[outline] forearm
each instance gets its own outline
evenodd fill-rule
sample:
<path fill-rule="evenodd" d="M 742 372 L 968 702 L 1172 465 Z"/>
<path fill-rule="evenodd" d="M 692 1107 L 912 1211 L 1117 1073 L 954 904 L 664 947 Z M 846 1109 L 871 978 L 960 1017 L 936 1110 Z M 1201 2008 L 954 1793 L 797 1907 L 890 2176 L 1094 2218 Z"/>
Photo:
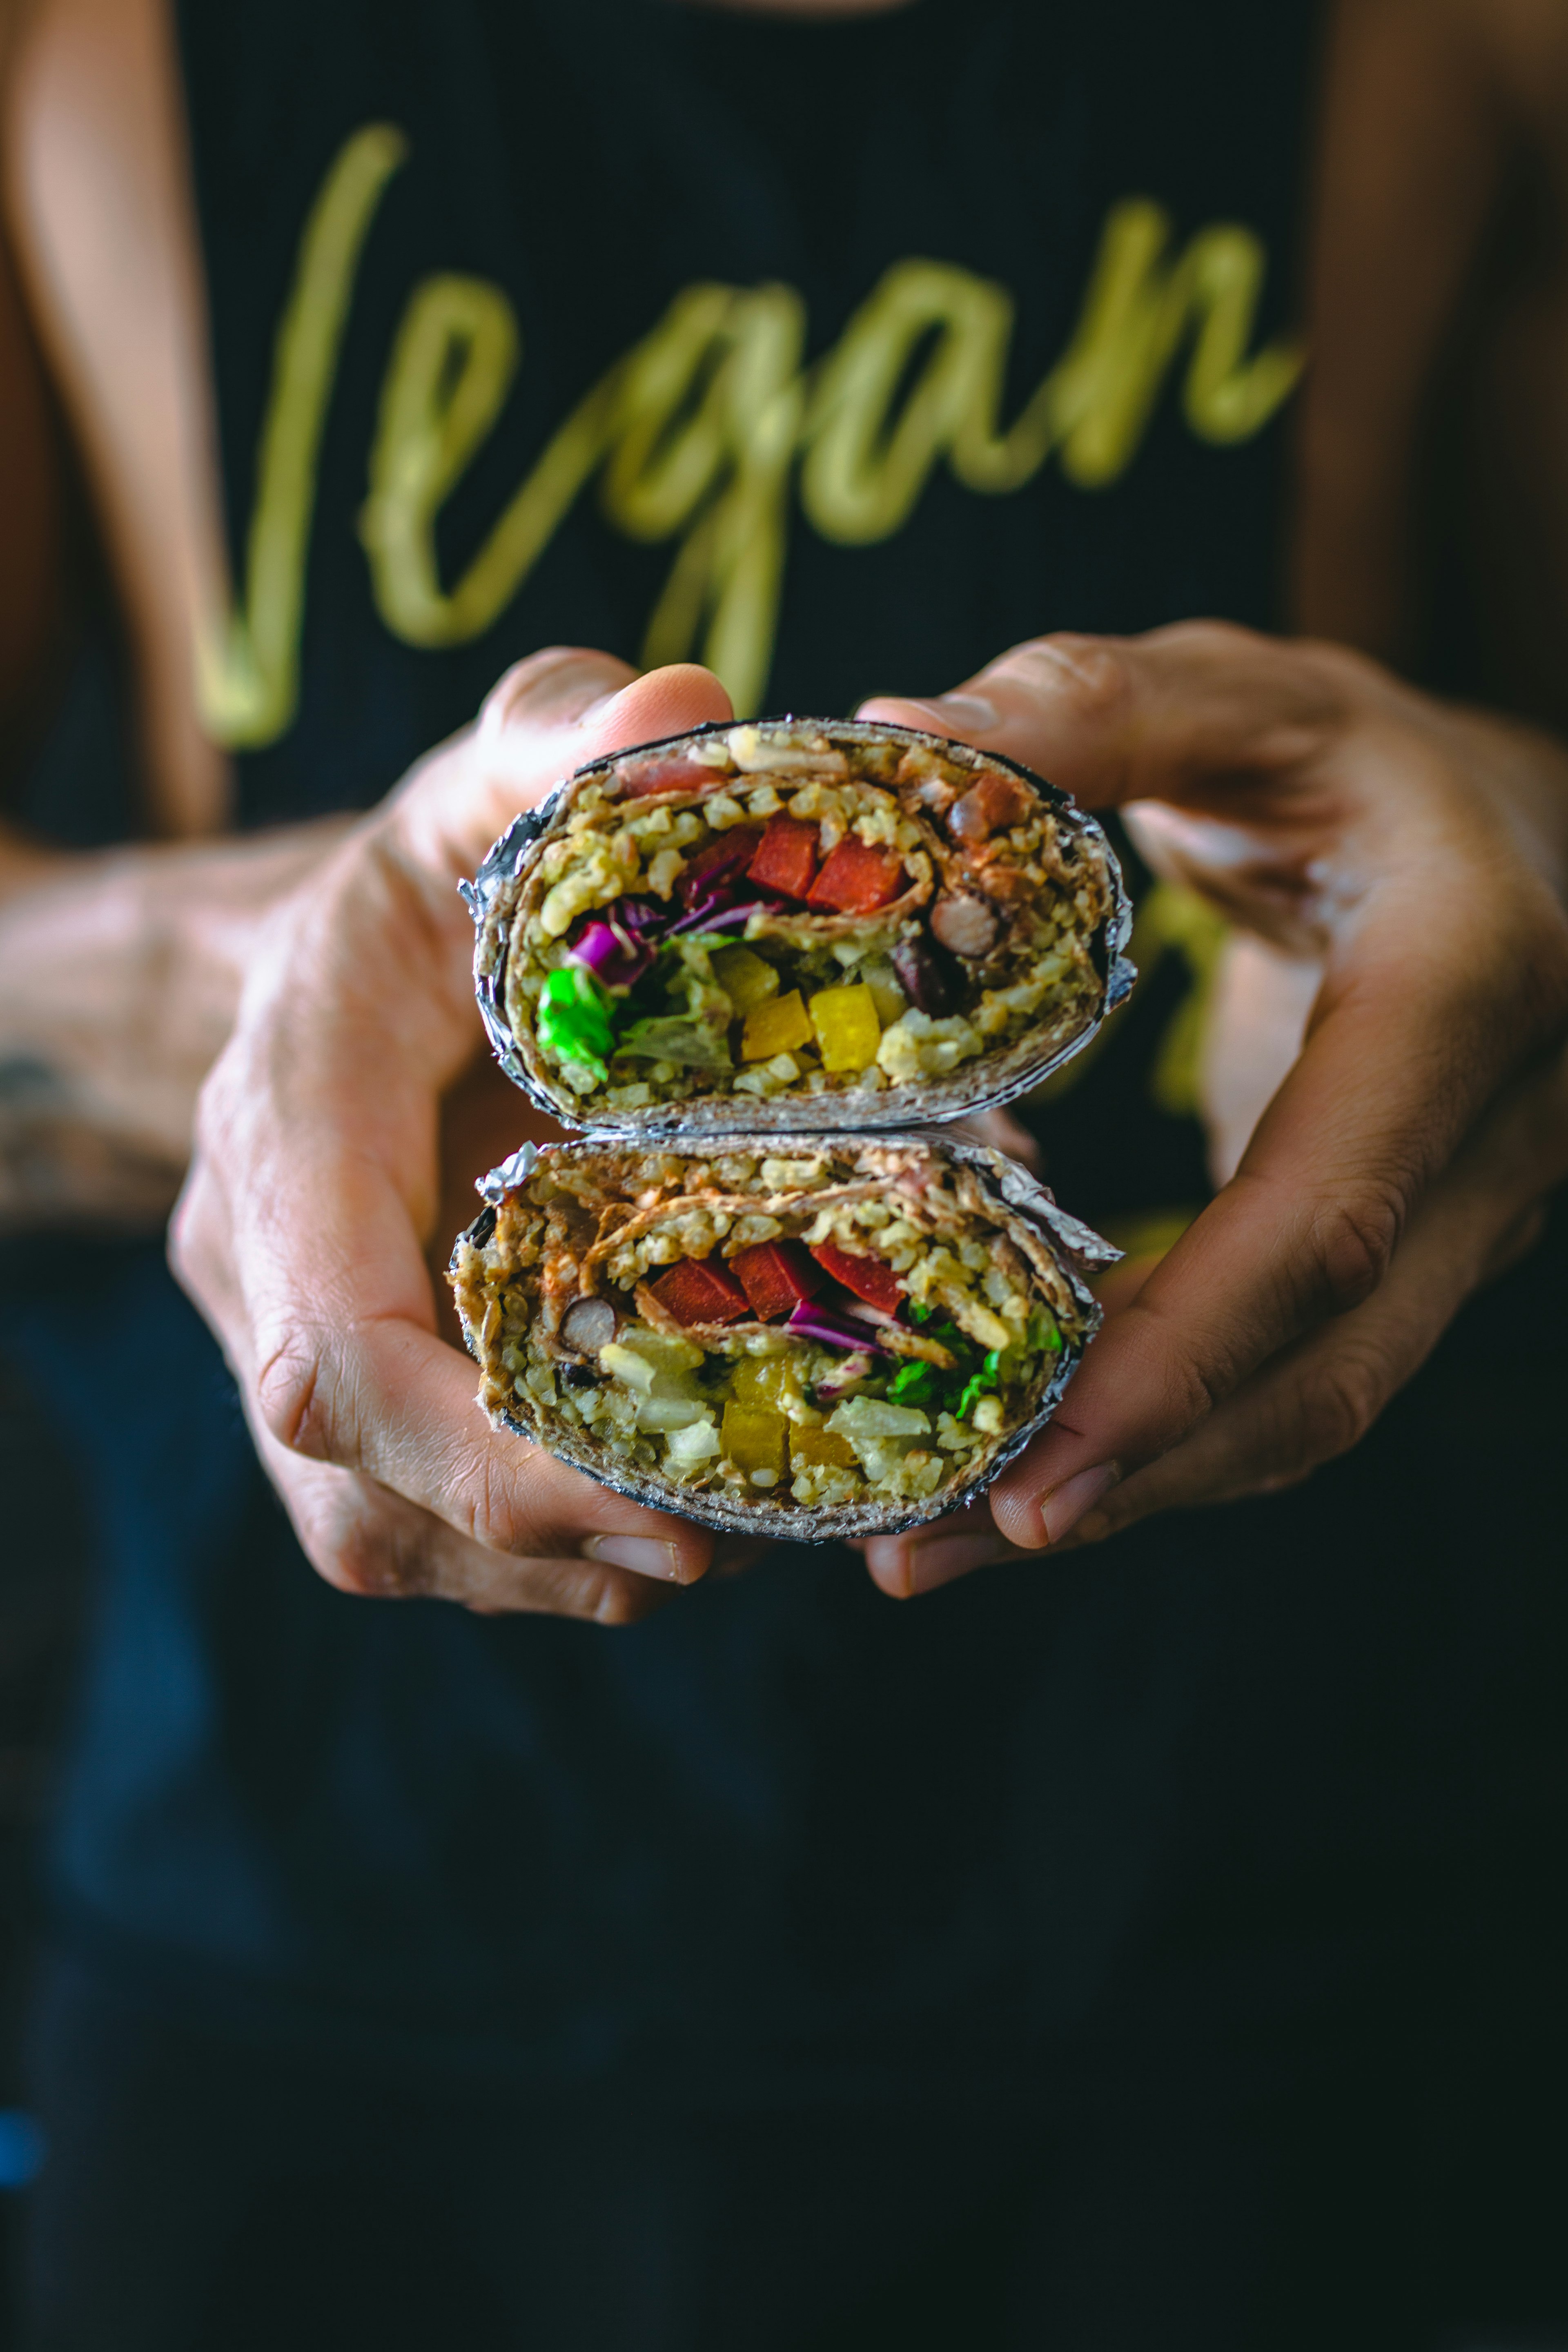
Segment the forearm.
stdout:
<path fill-rule="evenodd" d="M 113 1226 L 155 1230 L 174 1201 L 188 1155 L 195 1093 L 230 1030 L 248 956 L 265 919 L 341 836 L 349 820 L 337 818 L 238 842 L 127 848 L 68 856 L 0 831 L 0 1230 L 81 1219 Z"/>

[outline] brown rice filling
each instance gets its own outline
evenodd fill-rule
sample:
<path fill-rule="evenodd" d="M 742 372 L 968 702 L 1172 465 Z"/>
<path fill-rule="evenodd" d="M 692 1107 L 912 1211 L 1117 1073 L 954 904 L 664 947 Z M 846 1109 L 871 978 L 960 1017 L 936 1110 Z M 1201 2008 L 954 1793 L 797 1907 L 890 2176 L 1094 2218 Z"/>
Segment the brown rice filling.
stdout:
<path fill-rule="evenodd" d="M 1066 1347 L 1076 1350 L 1085 1334 L 1085 1307 L 1036 1229 L 1002 1210 L 973 1171 L 925 1146 L 833 1144 L 781 1151 L 742 1150 L 697 1156 L 585 1144 L 546 1152 L 480 1238 L 464 1238 L 454 1262 L 453 1285 L 490 1414 L 541 1438 L 565 1432 L 586 1463 L 693 1489 L 722 1490 L 753 1507 L 920 1503 L 968 1483 L 1036 1411 Z"/>
<path fill-rule="evenodd" d="M 627 757 L 587 780 L 500 905 L 488 953 L 504 957 L 503 1008 L 520 1052 L 546 1082 L 604 1116 L 717 1096 L 868 1095 L 924 1085 L 1029 1036 L 1045 1055 L 1091 1026 L 1105 994 L 1091 947 L 1112 898 L 1103 853 L 1016 772 L 957 745 L 940 749 L 900 738 L 837 742 L 810 726 L 740 727 Z"/>

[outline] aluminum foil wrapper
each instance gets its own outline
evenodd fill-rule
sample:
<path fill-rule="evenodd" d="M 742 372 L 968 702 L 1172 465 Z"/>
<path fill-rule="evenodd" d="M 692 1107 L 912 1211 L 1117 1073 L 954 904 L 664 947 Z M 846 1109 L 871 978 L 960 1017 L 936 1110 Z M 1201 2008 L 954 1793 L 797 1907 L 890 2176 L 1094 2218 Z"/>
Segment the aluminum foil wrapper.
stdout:
<path fill-rule="evenodd" d="M 814 1150 L 911 1150 L 973 1171 L 980 1181 L 986 1215 L 1016 1244 L 1026 1235 L 1047 1251 L 1083 1316 L 1082 1336 L 1067 1342 L 1047 1383 L 1027 1422 L 988 1444 L 963 1477 L 927 1500 L 806 1507 L 761 1492 L 744 1505 L 731 1499 L 731 1490 L 698 1491 L 676 1482 L 612 1465 L 574 1429 L 534 1404 L 532 1419 L 520 1402 L 490 1412 L 493 1425 L 511 1431 L 628 1499 L 722 1531 L 775 1542 L 820 1542 L 895 1533 L 949 1515 L 976 1500 L 1050 1420 L 1103 1318 L 1089 1286 L 1089 1277 L 1121 1260 L 1121 1252 L 1058 1205 L 1050 1191 L 1016 1162 L 988 1148 L 914 1132 L 800 1138 L 804 1155 Z M 488 1205 L 454 1247 L 452 1271 L 456 1275 L 464 1243 L 481 1249 L 494 1232 L 499 1205 L 527 1181 L 542 1155 L 528 1144 L 484 1179 L 476 1187 Z M 610 1137 L 548 1148 L 546 1153 L 594 1155 L 615 1149 L 669 1150 L 656 1138 L 638 1136 L 634 1143 Z M 777 1135 L 754 1133 L 724 1139 L 726 1152 L 767 1154 L 780 1150 Z M 483 1361 L 469 1332 L 470 1352 Z"/>
<path fill-rule="evenodd" d="M 475 986 L 484 1026 L 502 1069 L 542 1108 L 563 1125 L 605 1136 L 717 1139 L 743 1131 L 773 1135 L 888 1131 L 972 1117 L 1030 1093 L 1092 1040 L 1104 1018 L 1126 999 L 1137 974 L 1127 955 L 1133 918 L 1119 862 L 1101 827 L 1066 793 L 1016 762 L 930 733 L 868 721 L 804 719 L 787 716 L 739 727 L 719 723 L 620 751 L 585 766 L 562 781 L 537 807 L 518 816 L 488 853 L 472 882 L 459 886 L 476 922 Z M 1089 845 L 1106 877 L 1110 908 L 1089 945 L 1102 985 L 1100 999 L 1075 1034 L 1054 1040 L 1032 1031 L 943 1075 L 879 1090 L 779 1096 L 719 1095 L 623 1110 L 577 1096 L 551 1071 L 531 1038 L 514 1034 L 504 1005 L 510 920 L 546 842 L 560 833 L 584 789 L 628 760 L 658 752 L 675 753 L 708 740 L 740 734 L 757 744 L 756 781 L 764 781 L 767 750 L 803 761 L 810 744 L 839 750 L 888 741 L 927 748 L 961 765 L 1005 769 L 1048 805 L 1061 831 Z"/>

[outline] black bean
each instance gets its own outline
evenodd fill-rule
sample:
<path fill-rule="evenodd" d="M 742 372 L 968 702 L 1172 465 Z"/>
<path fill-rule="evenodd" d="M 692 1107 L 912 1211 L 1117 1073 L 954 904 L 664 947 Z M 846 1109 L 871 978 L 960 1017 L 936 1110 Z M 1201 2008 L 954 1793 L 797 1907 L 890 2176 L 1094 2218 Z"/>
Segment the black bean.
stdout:
<path fill-rule="evenodd" d="M 917 1009 L 930 1015 L 941 1015 L 948 1010 L 950 999 L 946 978 L 934 954 L 922 941 L 915 940 L 900 942 L 892 951 L 891 961 L 900 982 Z"/>
<path fill-rule="evenodd" d="M 577 1299 L 565 1310 L 560 1328 L 562 1339 L 569 1346 L 589 1352 L 595 1352 L 613 1339 L 616 1322 L 615 1310 L 608 1300 L 595 1296 Z"/>

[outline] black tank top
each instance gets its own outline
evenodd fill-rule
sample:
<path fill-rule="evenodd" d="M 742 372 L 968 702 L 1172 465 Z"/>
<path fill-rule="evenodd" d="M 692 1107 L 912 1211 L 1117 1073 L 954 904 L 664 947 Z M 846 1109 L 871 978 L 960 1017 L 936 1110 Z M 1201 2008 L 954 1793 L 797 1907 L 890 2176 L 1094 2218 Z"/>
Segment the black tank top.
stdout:
<path fill-rule="evenodd" d="M 207 628 L 200 684 L 210 725 L 236 751 L 247 824 L 372 803 L 526 650 L 560 641 L 714 664 L 744 709 L 844 710 L 872 689 L 939 690 L 1017 639 L 1057 626 L 1126 631 L 1199 613 L 1277 624 L 1283 443 L 1300 358 L 1290 334 L 1314 10 L 1305 4 L 926 0 L 858 21 L 793 22 L 637 0 L 277 0 L 266 9 L 183 0 L 179 26 L 212 324 L 234 604 Z M 268 2030 L 498 2069 L 666 2066 L 742 2083 L 781 2074 L 1011 2073 L 1029 2042 L 1094 2015 L 1166 1931 L 1250 1869 L 1399 1839 L 1399 1805 L 1354 1742 L 1390 1703 L 1367 1677 L 1408 1597 L 1367 1508 L 1338 1489 L 1144 1529 L 1109 1551 L 990 1571 L 908 1609 L 879 1600 L 849 1554 L 795 1551 L 624 1633 L 343 1599 L 305 1567 L 250 1454 L 216 1347 L 150 1255 L 97 1300 L 106 1343 L 136 1370 L 97 1452 L 109 1577 L 55 1856 L 62 1915 L 149 1989 Z M 1142 893 L 1139 994 L 1077 1087 L 1038 1108 L 1060 1196 L 1114 1230 L 1188 1213 L 1205 1191 L 1192 1083 L 1197 1007 L 1217 933 L 1189 902 Z M 1325 1706 L 1353 1752 L 1324 1758 Z"/>

